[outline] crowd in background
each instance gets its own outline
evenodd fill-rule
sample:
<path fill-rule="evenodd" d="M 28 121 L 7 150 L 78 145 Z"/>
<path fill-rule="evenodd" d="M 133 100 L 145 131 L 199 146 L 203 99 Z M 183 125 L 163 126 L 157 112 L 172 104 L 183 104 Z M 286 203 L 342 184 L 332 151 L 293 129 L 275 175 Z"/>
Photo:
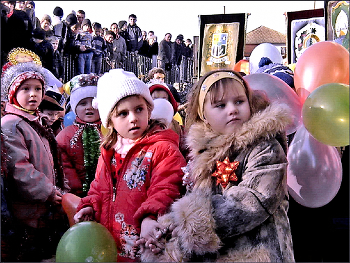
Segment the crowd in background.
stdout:
<path fill-rule="evenodd" d="M 110 68 L 122 68 L 126 57 L 127 53 L 140 55 L 152 59 L 152 67 L 160 67 L 167 71 L 174 67 L 179 66 L 183 57 L 189 58 L 193 57 L 192 41 L 179 34 L 173 43 L 171 33 L 167 33 L 158 44 L 158 38 L 152 30 L 143 30 L 136 23 L 138 17 L 134 14 L 130 14 L 127 20 L 121 20 L 106 27 L 97 21 L 91 21 L 83 10 L 71 11 L 66 17 L 64 11 L 59 5 L 39 19 L 35 14 L 35 1 L 1 1 L 1 61 L 2 67 L 7 61 L 7 54 L 14 48 L 21 47 L 29 49 L 39 56 L 44 67 L 51 71 L 59 80 L 63 81 L 65 70 L 62 59 L 70 57 L 75 65 L 73 75 L 93 73 L 101 76 L 101 62 L 106 61 Z"/>

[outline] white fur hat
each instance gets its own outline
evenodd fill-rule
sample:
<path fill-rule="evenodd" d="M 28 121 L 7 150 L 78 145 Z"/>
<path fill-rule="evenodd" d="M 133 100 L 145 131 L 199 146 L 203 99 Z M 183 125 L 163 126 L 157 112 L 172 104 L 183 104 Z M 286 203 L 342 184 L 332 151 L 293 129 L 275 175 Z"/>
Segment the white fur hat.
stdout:
<path fill-rule="evenodd" d="M 165 99 L 159 98 L 154 100 L 154 108 L 151 115 L 151 119 L 156 119 L 161 120 L 165 123 L 168 128 L 173 118 L 173 107 L 171 103 L 167 100 Z"/>
<path fill-rule="evenodd" d="M 97 90 L 97 81 L 99 77 L 92 73 L 90 74 L 84 74 L 78 75 L 71 79 L 70 84 L 70 104 L 73 111 L 76 115 L 76 107 L 79 102 L 83 99 L 90 97 L 94 98 L 95 96 L 96 98 Z"/>
<path fill-rule="evenodd" d="M 97 105 L 100 115 L 101 120 L 104 127 L 107 127 L 107 123 L 108 117 L 110 113 L 118 102 L 122 99 L 127 96 L 134 95 L 141 95 L 151 104 L 153 110 L 154 104 L 148 86 L 143 82 L 136 77 L 134 73 L 125 71 L 122 69 L 113 69 L 103 75 L 98 81 L 97 86 Z"/>

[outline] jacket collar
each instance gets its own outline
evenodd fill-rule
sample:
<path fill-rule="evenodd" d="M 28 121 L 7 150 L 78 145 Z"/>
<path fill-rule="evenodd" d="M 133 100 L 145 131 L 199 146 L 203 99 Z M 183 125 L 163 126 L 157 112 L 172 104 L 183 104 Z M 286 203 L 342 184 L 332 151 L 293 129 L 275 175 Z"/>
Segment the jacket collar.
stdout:
<path fill-rule="evenodd" d="M 15 106 L 7 102 L 5 110 L 6 114 L 9 113 L 20 116 L 29 120 L 30 121 L 38 121 L 39 119 L 39 117 L 40 116 L 31 114 L 19 109 L 20 108 L 13 107 Z"/>
<path fill-rule="evenodd" d="M 192 150 L 190 154 L 193 157 L 206 150 L 217 152 L 222 152 L 224 148 L 227 150 L 230 148 L 237 151 L 244 149 L 249 145 L 251 145 L 258 140 L 267 139 L 274 137 L 279 133 L 284 131 L 288 124 L 290 124 L 292 120 L 292 116 L 290 113 L 290 108 L 285 104 L 281 104 L 274 102 L 264 110 L 254 114 L 250 119 L 242 125 L 241 129 L 234 133 L 229 135 L 223 135 L 214 131 L 207 125 L 202 122 L 193 124 L 189 131 L 186 142 Z"/>

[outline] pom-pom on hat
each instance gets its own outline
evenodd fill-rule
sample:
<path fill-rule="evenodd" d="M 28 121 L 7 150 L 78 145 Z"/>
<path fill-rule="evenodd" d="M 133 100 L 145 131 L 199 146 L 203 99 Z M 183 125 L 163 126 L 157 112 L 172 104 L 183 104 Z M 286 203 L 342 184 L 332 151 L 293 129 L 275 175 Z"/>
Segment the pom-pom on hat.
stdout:
<path fill-rule="evenodd" d="M 99 78 L 96 74 L 91 73 L 89 74 L 84 74 L 78 75 L 71 79 L 69 83 L 70 83 L 70 101 L 71 107 L 74 113 L 76 114 L 76 107 L 79 102 L 83 99 L 90 97 L 94 98 L 95 96 L 96 98 L 97 90 L 97 82 Z"/>
<path fill-rule="evenodd" d="M 172 93 L 169 88 L 162 84 L 154 84 L 150 86 L 149 85 L 149 89 L 151 94 L 156 90 L 161 90 L 165 91 L 168 95 L 169 97 L 169 101 L 171 104 L 173 108 L 173 116 L 177 111 L 177 103 Z"/>
<path fill-rule="evenodd" d="M 63 17 L 63 9 L 61 7 L 57 6 L 56 6 L 53 11 L 53 13 L 54 15 L 59 17 Z"/>
<path fill-rule="evenodd" d="M 159 98 L 154 100 L 154 108 L 151 114 L 151 119 L 157 119 L 164 122 L 164 123 L 168 128 L 173 118 L 173 107 L 171 104 L 168 100 L 161 98 Z"/>
<path fill-rule="evenodd" d="M 143 82 L 136 77 L 134 73 L 126 71 L 122 69 L 113 69 L 103 75 L 98 81 L 97 98 L 96 100 L 98 104 L 97 106 L 99 111 L 101 120 L 104 127 L 107 127 L 108 116 L 118 102 L 125 97 L 133 95 L 139 95 L 143 96 L 148 103 L 152 105 L 153 110 L 154 104 L 148 86 Z"/>

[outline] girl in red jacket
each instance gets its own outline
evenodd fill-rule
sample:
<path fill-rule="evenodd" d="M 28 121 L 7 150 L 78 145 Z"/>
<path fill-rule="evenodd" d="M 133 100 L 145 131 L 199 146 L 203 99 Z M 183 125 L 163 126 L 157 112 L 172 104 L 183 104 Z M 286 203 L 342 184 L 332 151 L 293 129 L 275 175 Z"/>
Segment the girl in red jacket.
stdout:
<path fill-rule="evenodd" d="M 160 234 L 165 228 L 156 221 L 159 216 L 167 212 L 174 200 L 180 197 L 183 173 L 181 168 L 187 164 L 179 149 L 179 136 L 173 131 L 167 128 L 158 120 L 151 120 L 150 116 L 154 106 L 148 87 L 133 74 L 122 69 L 113 69 L 101 77 L 98 82 L 97 99 L 102 124 L 109 130 L 101 146 L 101 154 L 97 167 L 95 178 L 91 185 L 87 197 L 82 198 L 74 218 L 75 222 L 94 219 L 108 228 L 116 240 L 118 251 L 118 261 L 132 262 L 140 261 L 140 253 L 135 242 L 140 238 L 144 239 L 149 247 L 157 244 L 156 236 Z"/>

